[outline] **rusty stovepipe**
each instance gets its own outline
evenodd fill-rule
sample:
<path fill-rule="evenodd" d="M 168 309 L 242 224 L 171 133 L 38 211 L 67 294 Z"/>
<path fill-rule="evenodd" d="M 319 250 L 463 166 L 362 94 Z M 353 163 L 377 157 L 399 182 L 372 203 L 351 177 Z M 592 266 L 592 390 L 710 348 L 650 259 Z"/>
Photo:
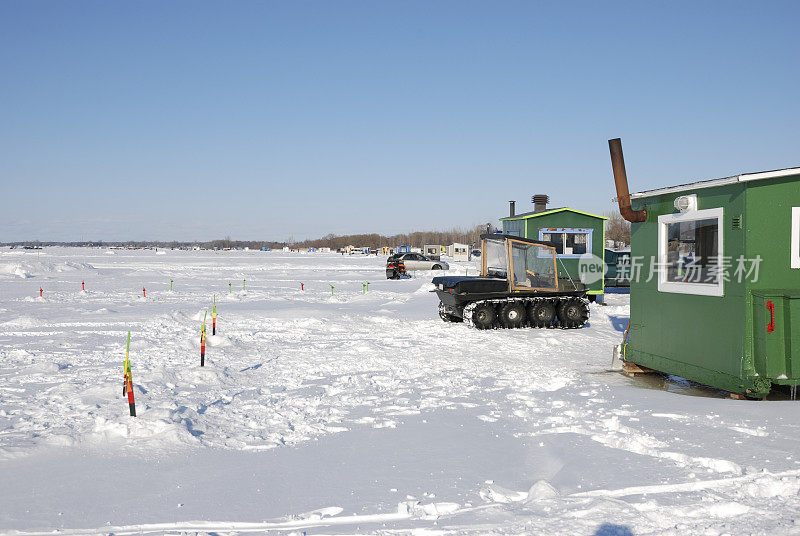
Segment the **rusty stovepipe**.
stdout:
<path fill-rule="evenodd" d="M 626 220 L 632 222 L 646 222 L 647 214 L 646 210 L 634 211 L 631 206 L 631 202 L 624 162 L 621 142 L 620 138 L 608 140 L 612 165 L 616 188 L 620 214 Z"/>

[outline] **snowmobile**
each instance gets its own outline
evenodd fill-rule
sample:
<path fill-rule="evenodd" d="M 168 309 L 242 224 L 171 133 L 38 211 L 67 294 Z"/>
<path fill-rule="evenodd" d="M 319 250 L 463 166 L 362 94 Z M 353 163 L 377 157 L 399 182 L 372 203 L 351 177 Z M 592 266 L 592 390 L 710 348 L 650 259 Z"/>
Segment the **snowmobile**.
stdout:
<path fill-rule="evenodd" d="M 400 258 L 402 255 L 391 256 L 387 261 L 386 272 L 387 279 L 409 279 L 412 277 L 407 274 L 406 268 L 403 262 Z"/>
<path fill-rule="evenodd" d="M 478 329 L 515 328 L 528 327 L 573 329 L 583 326 L 589 318 L 589 304 L 584 283 L 574 280 L 564 268 L 565 277 L 558 275 L 556 249 L 547 243 L 505 234 L 485 234 L 481 236 L 482 242 L 482 267 L 480 276 L 451 276 L 435 277 L 432 281 L 439 299 L 439 314 L 444 322 L 463 322 Z"/>

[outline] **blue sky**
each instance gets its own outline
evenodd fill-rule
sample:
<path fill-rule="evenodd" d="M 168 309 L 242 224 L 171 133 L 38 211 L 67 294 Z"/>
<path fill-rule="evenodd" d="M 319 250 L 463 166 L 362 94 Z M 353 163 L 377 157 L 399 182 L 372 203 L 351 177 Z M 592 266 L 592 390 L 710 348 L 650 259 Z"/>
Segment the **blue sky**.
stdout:
<path fill-rule="evenodd" d="M 734 174 L 800 165 L 800 41 L 796 34 L 800 2 L 349 2 L 22 2 L 0 2 L 0 186 L 3 200 L 0 240 L 202 240 L 220 238 L 279 240 L 361 232 L 392 233 L 475 225 L 506 216 L 508 199 L 517 199 L 518 213 L 529 209 L 532 194 L 549 193 L 552 204 L 604 214 L 615 206 L 607 138 L 622 137 L 632 191 Z"/>

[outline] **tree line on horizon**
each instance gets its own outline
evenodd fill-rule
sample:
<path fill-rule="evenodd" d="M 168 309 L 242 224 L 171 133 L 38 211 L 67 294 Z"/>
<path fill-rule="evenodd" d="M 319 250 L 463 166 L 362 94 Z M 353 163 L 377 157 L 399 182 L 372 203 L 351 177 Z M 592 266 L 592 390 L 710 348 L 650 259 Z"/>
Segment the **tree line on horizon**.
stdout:
<path fill-rule="evenodd" d="M 479 245 L 481 235 L 487 231 L 486 224 L 468 229 L 455 228 L 447 231 L 418 231 L 388 236 L 376 233 L 341 235 L 329 234 L 321 238 L 296 241 L 290 239 L 282 241 L 234 240 L 229 237 L 208 241 L 86 241 L 25 241 L 0 243 L 4 246 L 31 246 L 102 247 L 165 248 L 198 247 L 209 249 L 243 248 L 258 249 L 266 248 L 279 249 L 284 247 L 299 248 L 317 248 L 328 247 L 332 249 L 340 249 L 349 246 L 377 248 L 386 246 L 395 247 L 400 245 L 421 246 L 428 244 L 448 245 L 456 242 L 471 245 Z M 497 229 L 491 226 L 491 233 Z"/>
<path fill-rule="evenodd" d="M 290 239 L 283 241 L 252 241 L 232 240 L 230 236 L 220 239 L 208 241 L 84 241 L 75 242 L 41 241 L 0 242 L 1 246 L 34 246 L 101 247 L 166 248 L 199 247 L 206 249 L 247 248 L 254 249 L 279 249 L 286 247 L 302 249 L 327 247 L 336 250 L 349 246 L 378 248 L 386 246 L 393 248 L 402 245 L 421 247 L 427 244 L 448 245 L 455 243 L 460 243 L 475 247 L 480 245 L 480 234 L 498 231 L 496 226 L 484 224 L 466 228 L 455 228 L 445 231 L 417 231 L 392 235 L 388 236 L 376 233 L 341 235 L 329 234 L 321 238 L 296 241 Z M 607 213 L 609 218 L 606 222 L 606 239 L 614 241 L 616 245 L 625 246 L 630 245 L 631 232 L 629 223 L 620 216 L 618 212 Z"/>

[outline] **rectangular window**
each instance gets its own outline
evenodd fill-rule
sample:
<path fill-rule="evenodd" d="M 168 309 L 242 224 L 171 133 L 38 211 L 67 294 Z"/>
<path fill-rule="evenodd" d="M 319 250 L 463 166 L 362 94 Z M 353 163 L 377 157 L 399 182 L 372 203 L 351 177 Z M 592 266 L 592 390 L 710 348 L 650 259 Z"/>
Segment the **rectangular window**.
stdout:
<path fill-rule="evenodd" d="M 511 241 L 511 255 L 513 267 L 513 276 L 512 287 L 518 287 L 557 290 L 555 256 L 553 249 L 540 245 Z"/>
<path fill-rule="evenodd" d="M 563 254 L 564 250 L 564 233 L 540 233 L 540 240 L 555 248 L 558 255 Z"/>
<path fill-rule="evenodd" d="M 717 284 L 719 275 L 719 259 L 717 258 L 719 225 L 716 218 L 700 220 L 693 220 L 666 224 L 668 237 L 667 250 L 666 281 L 673 282 L 708 283 Z"/>
<path fill-rule="evenodd" d="M 593 229 L 581 228 L 539 228 L 539 240 L 554 248 L 559 258 L 578 258 L 583 255 L 592 253 L 592 243 Z M 541 254 L 546 255 L 543 251 Z"/>
<path fill-rule="evenodd" d="M 483 276 L 489 276 L 506 277 L 507 271 L 507 254 L 504 240 L 496 240 L 486 239 L 483 255 L 483 259 L 485 270 Z"/>
<path fill-rule="evenodd" d="M 796 269 L 800 269 L 800 207 L 792 207 L 791 216 L 791 244 L 790 248 L 791 264 L 791 268 Z"/>
<path fill-rule="evenodd" d="M 721 261 L 723 257 L 722 227 L 723 210 L 719 208 L 693 211 L 687 213 L 663 215 L 658 217 L 659 232 L 658 239 L 658 291 L 667 292 L 719 296 L 723 296 L 723 278 L 721 273 Z"/>
<path fill-rule="evenodd" d="M 564 250 L 565 254 L 582 255 L 587 253 L 587 234 L 583 233 L 565 233 L 565 248 Z"/>

